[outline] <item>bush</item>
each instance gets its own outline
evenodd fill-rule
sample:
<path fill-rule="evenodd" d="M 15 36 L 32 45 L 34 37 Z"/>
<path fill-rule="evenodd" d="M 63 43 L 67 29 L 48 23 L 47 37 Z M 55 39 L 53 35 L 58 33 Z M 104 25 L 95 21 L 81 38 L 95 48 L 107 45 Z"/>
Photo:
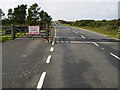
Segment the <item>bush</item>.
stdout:
<path fill-rule="evenodd" d="M 118 26 L 116 25 L 106 25 L 107 29 L 107 30 L 111 30 L 118 29 Z"/>

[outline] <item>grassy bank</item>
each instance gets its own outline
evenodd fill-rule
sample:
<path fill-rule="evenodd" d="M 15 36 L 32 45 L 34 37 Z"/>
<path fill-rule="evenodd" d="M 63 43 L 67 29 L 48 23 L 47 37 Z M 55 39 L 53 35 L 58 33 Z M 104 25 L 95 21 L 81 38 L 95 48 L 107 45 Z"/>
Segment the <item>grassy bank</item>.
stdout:
<path fill-rule="evenodd" d="M 87 27 L 80 27 L 84 29 L 85 29 L 96 32 L 109 36 L 115 38 L 117 38 L 117 34 L 118 30 L 114 29 L 109 31 L 106 27 L 106 26 L 101 27 L 97 28 L 93 27 L 89 27 L 85 26 Z"/>
<path fill-rule="evenodd" d="M 92 31 L 106 35 L 114 38 L 117 38 L 118 29 L 113 27 L 115 26 L 113 25 L 105 24 L 107 23 L 109 22 L 98 22 L 96 23 L 100 23 L 105 25 L 94 26 L 88 25 L 81 26 L 83 25 L 79 26 L 75 25 L 77 23 L 73 22 L 70 22 L 66 24 L 65 22 L 64 24 L 60 22 L 58 23 L 66 26 L 70 26 L 80 28 Z M 94 22 L 95 22 L 95 21 L 94 20 Z"/>

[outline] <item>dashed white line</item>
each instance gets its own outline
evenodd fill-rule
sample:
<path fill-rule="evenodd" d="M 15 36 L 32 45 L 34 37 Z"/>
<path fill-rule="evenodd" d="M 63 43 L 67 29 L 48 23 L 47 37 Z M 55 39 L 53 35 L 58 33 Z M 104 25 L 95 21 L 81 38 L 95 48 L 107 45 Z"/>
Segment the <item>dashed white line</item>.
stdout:
<path fill-rule="evenodd" d="M 112 53 L 110 53 L 111 55 L 120 60 L 120 58 L 119 57 Z"/>
<path fill-rule="evenodd" d="M 100 48 L 103 50 L 104 50 L 104 48 Z"/>
<path fill-rule="evenodd" d="M 53 41 L 52 44 L 53 45 L 56 43 Z"/>
<path fill-rule="evenodd" d="M 54 48 L 52 46 L 50 50 L 52 53 L 54 50 Z"/>
<path fill-rule="evenodd" d="M 99 45 L 97 43 L 93 42 L 93 44 L 99 47 Z"/>
<path fill-rule="evenodd" d="M 46 61 L 47 64 L 49 64 L 52 56 L 50 55 L 49 55 Z"/>
<path fill-rule="evenodd" d="M 44 80 L 46 75 L 46 72 L 43 72 L 41 76 L 37 86 L 37 90 L 41 90 L 41 89 L 43 85 Z"/>
<path fill-rule="evenodd" d="M 81 35 L 82 38 L 87 38 L 85 36 Z"/>
<path fill-rule="evenodd" d="M 55 38 L 57 37 L 54 37 L 53 40 L 52 45 L 56 44 L 55 43 Z"/>
<path fill-rule="evenodd" d="M 74 31 L 73 32 L 77 34 L 79 33 L 75 31 Z"/>

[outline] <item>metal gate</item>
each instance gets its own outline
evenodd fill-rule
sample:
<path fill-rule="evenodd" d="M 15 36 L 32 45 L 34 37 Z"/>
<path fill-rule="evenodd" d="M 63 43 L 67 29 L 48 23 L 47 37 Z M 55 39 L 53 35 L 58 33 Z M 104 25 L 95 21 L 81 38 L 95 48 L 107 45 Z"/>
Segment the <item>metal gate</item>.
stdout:
<path fill-rule="evenodd" d="M 7 41 L 5 40 L 9 40 L 13 39 L 11 40 L 17 39 L 21 39 L 36 38 L 44 38 L 49 41 L 51 41 L 53 38 L 54 33 L 53 35 L 54 31 L 55 30 L 51 30 L 52 28 L 48 25 L 39 26 L 39 34 L 37 35 L 33 35 L 29 34 L 29 30 L 28 26 L 17 26 L 11 25 L 13 26 L 0 26 L 0 38 L 2 42 Z"/>
<path fill-rule="evenodd" d="M 39 34 L 37 35 L 33 35 L 29 34 L 29 28 L 28 27 L 30 26 L 12 26 L 12 39 L 14 40 L 16 38 L 20 39 L 27 38 L 47 38 L 45 39 L 49 38 L 50 32 L 51 30 L 49 26 L 47 25 L 43 27 L 39 26 L 40 27 L 39 30 Z"/>

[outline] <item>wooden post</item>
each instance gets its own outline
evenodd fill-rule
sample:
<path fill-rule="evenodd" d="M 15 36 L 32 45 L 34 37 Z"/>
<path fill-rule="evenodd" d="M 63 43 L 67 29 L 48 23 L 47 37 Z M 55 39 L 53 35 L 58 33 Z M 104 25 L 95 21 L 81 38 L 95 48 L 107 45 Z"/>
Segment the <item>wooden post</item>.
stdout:
<path fill-rule="evenodd" d="M 16 39 L 15 38 L 15 26 L 11 25 L 11 30 L 12 40 Z"/>

